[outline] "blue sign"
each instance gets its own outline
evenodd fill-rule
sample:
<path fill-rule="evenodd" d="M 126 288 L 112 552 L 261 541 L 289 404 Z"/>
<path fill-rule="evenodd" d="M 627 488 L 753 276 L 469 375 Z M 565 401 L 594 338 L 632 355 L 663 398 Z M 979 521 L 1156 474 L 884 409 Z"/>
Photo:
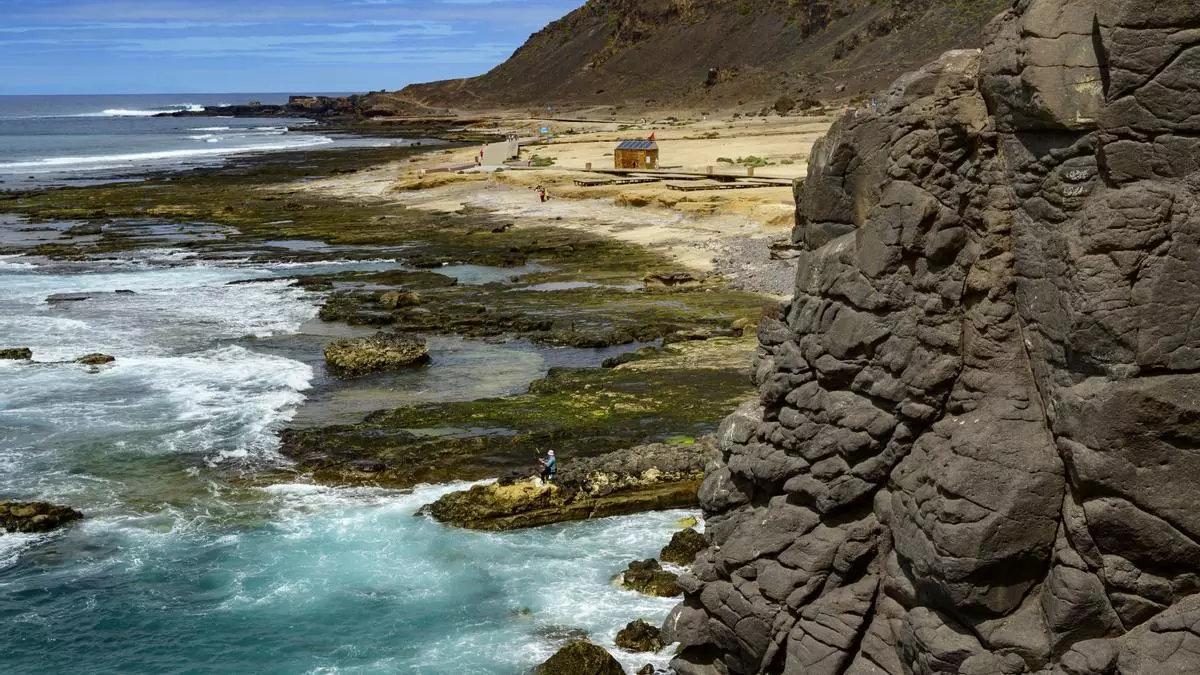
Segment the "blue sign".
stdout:
<path fill-rule="evenodd" d="M 542 134 L 546 134 L 550 133 L 550 131 L 549 127 L 543 127 L 539 130 Z"/>

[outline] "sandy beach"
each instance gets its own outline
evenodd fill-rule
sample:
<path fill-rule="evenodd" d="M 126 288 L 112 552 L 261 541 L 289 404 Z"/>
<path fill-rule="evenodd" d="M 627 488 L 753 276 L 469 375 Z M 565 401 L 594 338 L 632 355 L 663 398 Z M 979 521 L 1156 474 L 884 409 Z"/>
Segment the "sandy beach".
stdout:
<path fill-rule="evenodd" d="M 657 250 L 700 274 L 721 274 L 731 277 L 735 286 L 780 297 L 790 296 L 793 272 L 790 260 L 772 257 L 772 246 L 786 242 L 794 218 L 793 188 L 784 185 L 734 190 L 677 191 L 660 182 L 625 185 L 578 186 L 575 181 L 604 175 L 585 170 L 589 163 L 594 169 L 612 168 L 612 149 L 620 139 L 655 137 L 661 149 L 662 173 L 713 173 L 729 176 L 747 176 L 749 167 L 717 160 L 758 158 L 755 177 L 793 180 L 802 176 L 813 145 L 828 129 L 831 119 L 815 117 L 770 117 L 647 122 L 635 125 L 599 122 L 571 122 L 525 119 L 504 119 L 493 122 L 495 131 L 526 137 L 546 127 L 552 131 L 545 141 L 522 146 L 521 163 L 554 161 L 549 167 L 511 166 L 499 170 L 457 169 L 473 163 L 478 147 L 435 150 L 405 160 L 326 179 L 293 184 L 282 189 L 377 202 L 389 202 L 433 212 L 451 213 L 478 208 L 511 219 L 517 227 L 552 225 L 602 234 Z M 551 199 L 542 203 L 533 188 L 546 187 Z"/>

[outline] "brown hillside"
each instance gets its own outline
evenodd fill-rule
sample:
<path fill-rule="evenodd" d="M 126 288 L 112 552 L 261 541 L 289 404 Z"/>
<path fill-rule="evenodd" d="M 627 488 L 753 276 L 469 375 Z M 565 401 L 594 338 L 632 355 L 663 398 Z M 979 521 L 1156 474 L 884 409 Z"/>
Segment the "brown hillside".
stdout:
<path fill-rule="evenodd" d="M 532 36 L 509 60 L 480 77 L 408 86 L 403 97 L 433 107 L 476 108 L 519 106 L 565 106 L 610 103 L 657 105 L 692 104 L 718 106 L 771 101 L 778 97 L 833 99 L 873 91 L 946 50 L 979 45 L 982 27 L 1009 4 L 1011 0 L 589 0 L 585 5 Z"/>

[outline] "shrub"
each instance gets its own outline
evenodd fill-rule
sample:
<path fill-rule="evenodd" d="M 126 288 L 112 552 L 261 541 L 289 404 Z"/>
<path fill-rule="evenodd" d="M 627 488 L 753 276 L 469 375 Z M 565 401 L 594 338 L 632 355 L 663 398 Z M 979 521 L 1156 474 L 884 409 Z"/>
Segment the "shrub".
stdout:
<path fill-rule="evenodd" d="M 772 164 L 764 158 L 752 155 L 743 158 L 739 157 L 736 163 L 749 167 L 764 167 Z"/>

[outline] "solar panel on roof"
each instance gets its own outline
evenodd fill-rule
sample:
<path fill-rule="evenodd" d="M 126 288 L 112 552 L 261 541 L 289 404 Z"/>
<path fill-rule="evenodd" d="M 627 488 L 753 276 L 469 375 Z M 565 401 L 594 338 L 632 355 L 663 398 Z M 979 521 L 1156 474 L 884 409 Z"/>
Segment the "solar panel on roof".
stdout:
<path fill-rule="evenodd" d="M 647 140 L 628 140 L 619 142 L 618 149 L 623 150 L 647 150 L 656 149 L 657 145 L 655 142 Z"/>

